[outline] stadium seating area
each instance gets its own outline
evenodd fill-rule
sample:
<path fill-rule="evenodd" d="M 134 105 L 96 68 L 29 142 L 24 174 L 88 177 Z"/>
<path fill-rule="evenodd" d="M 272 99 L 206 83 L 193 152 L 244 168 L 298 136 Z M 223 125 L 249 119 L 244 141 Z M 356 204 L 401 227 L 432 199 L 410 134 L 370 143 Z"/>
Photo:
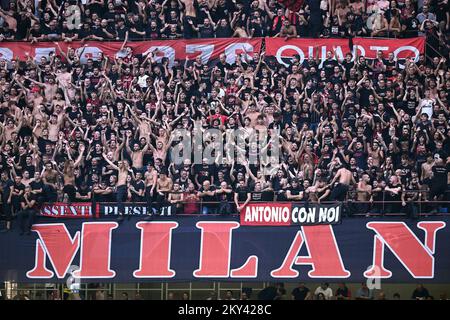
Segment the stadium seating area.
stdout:
<path fill-rule="evenodd" d="M 28 51 L 25 58 L 0 59 L 0 158 L 2 210 L 9 231 L 13 216 L 22 214 L 33 215 L 43 202 L 118 202 L 120 215 L 125 202 L 145 202 L 157 215 L 163 206 L 171 205 L 177 214 L 227 214 L 237 212 L 250 201 L 303 201 L 310 202 L 345 201 L 347 214 L 407 213 L 412 217 L 446 208 L 449 199 L 450 125 L 449 13 L 447 0 L 347 1 L 299 1 L 287 7 L 273 0 L 265 1 L 226 0 L 78 1 L 45 0 L 37 2 L 17 0 L 0 2 L 0 45 L 7 48 L 10 41 L 23 41 L 36 45 L 42 42 L 56 43 L 58 49 L 37 59 Z M 128 45 L 134 41 L 174 39 L 279 37 L 284 38 L 340 38 L 369 37 L 408 38 L 426 36 L 426 48 L 417 61 L 407 59 L 400 64 L 394 55 L 380 52 L 374 60 L 344 52 L 345 60 L 330 49 L 324 61 L 312 56 L 304 60 L 294 57 L 288 67 L 264 54 L 243 55 L 230 64 L 225 53 L 205 66 L 200 60 L 157 59 L 157 52 L 136 55 Z M 212 157 L 189 158 L 180 163 L 174 162 L 174 153 L 182 142 L 176 130 L 184 130 L 184 139 L 199 132 L 204 134 L 200 149 L 225 139 L 226 131 L 239 129 L 244 138 L 244 146 L 236 146 L 244 155 L 212 153 Z M 93 41 L 118 41 L 123 44 L 115 57 L 83 60 L 80 52 L 70 47 L 71 43 Z M 245 159 L 264 141 L 252 140 L 255 132 L 269 131 L 268 140 L 276 137 L 280 150 L 270 150 L 268 163 L 256 154 L 256 162 Z M 212 128 L 223 135 L 208 134 Z"/>

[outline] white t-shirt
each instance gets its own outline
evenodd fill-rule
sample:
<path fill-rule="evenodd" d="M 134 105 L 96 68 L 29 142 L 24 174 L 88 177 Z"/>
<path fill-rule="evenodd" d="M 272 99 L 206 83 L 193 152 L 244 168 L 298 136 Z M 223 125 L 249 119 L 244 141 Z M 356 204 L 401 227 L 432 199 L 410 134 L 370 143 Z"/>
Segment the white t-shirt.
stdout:
<path fill-rule="evenodd" d="M 435 100 L 433 99 L 422 99 L 420 103 L 421 110 L 421 114 L 424 113 L 426 113 L 431 120 L 433 112 L 433 107 L 435 103 Z"/>
<path fill-rule="evenodd" d="M 145 74 L 143 75 L 138 77 L 138 82 L 137 82 L 140 87 L 143 88 L 147 88 L 147 84 L 146 81 L 149 76 Z"/>
<path fill-rule="evenodd" d="M 326 300 L 330 300 L 333 296 L 333 294 L 332 289 L 328 287 L 327 289 L 323 290 L 322 287 L 319 286 L 315 291 L 314 293 L 316 296 L 321 293 L 324 295 Z"/>

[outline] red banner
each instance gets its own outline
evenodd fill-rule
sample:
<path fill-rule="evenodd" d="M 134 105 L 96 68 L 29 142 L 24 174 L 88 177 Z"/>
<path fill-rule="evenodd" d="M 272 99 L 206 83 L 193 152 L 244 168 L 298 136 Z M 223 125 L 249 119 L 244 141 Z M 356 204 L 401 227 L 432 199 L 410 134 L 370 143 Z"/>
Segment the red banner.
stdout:
<path fill-rule="evenodd" d="M 338 56 L 343 59 L 346 53 L 352 51 L 353 56 L 358 49 L 358 55 L 368 58 L 375 58 L 377 51 L 381 50 L 385 53 L 393 52 L 398 59 L 413 57 L 417 62 L 419 54 L 424 52 L 425 44 L 425 37 L 406 39 L 377 39 L 357 38 L 353 39 L 353 50 L 350 50 L 349 39 L 291 39 L 286 41 L 282 38 L 265 38 L 266 46 L 266 56 L 275 56 L 280 63 L 287 64 L 283 59 L 298 54 L 302 61 L 310 56 L 314 56 L 319 49 L 319 57 L 324 61 L 327 51 L 335 49 Z M 183 60 L 187 57 L 194 59 L 200 55 L 204 64 L 219 57 L 220 53 L 225 53 L 228 63 L 234 63 L 236 55 L 247 52 L 250 57 L 255 52 L 260 52 L 263 39 L 259 38 L 253 39 L 204 39 L 151 41 L 129 42 L 126 46 L 132 48 L 133 54 L 144 54 L 154 50 L 157 62 L 167 56 L 171 65 L 175 59 Z M 26 59 L 26 52 L 38 62 L 42 56 L 48 57 L 51 52 L 60 53 L 57 46 L 51 42 L 43 42 L 31 44 L 30 42 L 2 42 L 0 46 L 0 59 L 12 60 L 14 58 Z M 74 48 L 77 53 L 81 53 L 81 62 L 85 63 L 89 57 L 97 61 L 102 53 L 110 58 L 123 56 L 124 51 L 120 51 L 123 42 L 109 42 L 89 41 L 85 43 L 79 42 L 68 43 L 60 42 L 59 44 L 63 51 L 67 52 L 70 47 Z"/>
<path fill-rule="evenodd" d="M 401 59 L 412 57 L 417 63 L 420 53 L 424 53 L 425 47 L 425 37 L 417 37 L 406 39 L 379 39 L 353 38 L 353 50 L 350 49 L 350 44 L 348 39 L 302 39 L 298 38 L 286 40 L 283 38 L 266 38 L 266 55 L 275 57 L 281 63 L 287 65 L 283 58 L 290 58 L 295 55 L 299 55 L 301 62 L 311 56 L 316 58 L 317 50 L 319 50 L 319 57 L 322 61 L 326 59 L 327 51 L 333 51 L 334 48 L 338 57 L 344 59 L 346 53 L 352 52 L 354 57 L 357 49 L 358 51 L 358 56 L 364 56 L 367 58 L 375 58 L 378 51 L 382 50 L 386 58 L 387 54 L 393 52 L 396 58 Z"/>
<path fill-rule="evenodd" d="M 144 54 L 150 52 L 155 52 L 155 60 L 159 61 L 164 57 L 169 58 L 169 65 L 171 65 L 175 59 L 183 60 L 187 57 L 194 59 L 200 55 L 202 59 L 202 63 L 206 64 L 213 59 L 218 58 L 220 54 L 225 53 L 227 58 L 227 62 L 231 64 L 235 62 L 235 56 L 246 52 L 251 57 L 254 52 L 260 52 L 262 43 L 262 39 L 244 39 L 232 38 L 230 39 L 205 39 L 150 41 L 129 42 L 125 45 L 132 49 L 133 55 L 138 54 Z M 29 42 L 2 42 L 0 45 L 0 59 L 12 60 L 14 58 L 26 59 L 26 52 L 37 61 L 43 56 L 48 58 L 51 52 L 60 53 L 56 44 L 52 42 L 41 42 L 32 44 Z M 69 46 L 75 49 L 77 53 L 82 53 L 80 59 L 83 64 L 90 58 L 97 61 L 102 53 L 110 58 L 119 57 L 125 54 L 125 51 L 120 51 L 123 42 L 110 42 L 88 41 L 84 43 L 80 42 L 64 43 L 66 42 L 58 42 L 64 52 L 68 51 Z"/>
<path fill-rule="evenodd" d="M 70 203 L 72 204 L 63 203 L 45 204 L 41 207 L 40 212 L 40 216 L 48 217 L 61 218 L 87 218 L 98 217 L 98 209 L 94 210 L 95 212 L 92 211 L 92 205 L 90 201 L 85 203 Z"/>

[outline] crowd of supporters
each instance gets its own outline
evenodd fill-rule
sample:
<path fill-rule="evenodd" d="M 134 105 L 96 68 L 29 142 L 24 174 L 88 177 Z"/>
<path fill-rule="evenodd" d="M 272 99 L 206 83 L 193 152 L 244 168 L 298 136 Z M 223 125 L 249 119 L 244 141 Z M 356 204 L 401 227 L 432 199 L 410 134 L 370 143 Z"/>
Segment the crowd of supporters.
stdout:
<path fill-rule="evenodd" d="M 1 20 L 3 39 L 69 41 L 84 39 L 124 39 L 123 50 L 115 57 L 81 63 L 79 54 L 72 49 L 53 52 L 37 61 L 27 53 L 26 61 L 0 59 L 0 157 L 2 212 L 10 230 L 12 217 L 18 213 L 22 227 L 42 202 L 118 202 L 120 215 L 124 210 L 124 201 L 145 202 L 158 214 L 164 205 L 171 205 L 176 213 L 230 213 L 238 211 L 251 201 L 351 201 L 346 208 L 347 213 L 364 213 L 407 212 L 415 217 L 419 211 L 436 209 L 435 202 L 448 199 L 450 152 L 449 104 L 450 74 L 447 51 L 437 48 L 434 55 L 420 55 L 418 61 L 407 59 L 400 64 L 392 53 L 371 59 L 346 53 L 345 59 L 339 59 L 335 52 L 329 51 L 324 61 L 311 57 L 301 62 L 297 55 L 288 67 L 260 53 L 238 56 L 234 64 L 227 63 L 225 53 L 211 65 L 203 65 L 200 59 L 177 61 L 171 66 L 166 58 L 157 63 L 155 53 L 135 54 L 126 42 L 146 38 L 169 38 L 168 30 L 186 38 L 243 35 L 288 37 L 292 35 L 333 36 L 336 16 L 339 36 L 375 35 L 361 23 L 353 22 L 373 12 L 381 12 L 382 24 L 389 23 L 389 31 L 378 31 L 376 35 L 390 35 L 395 17 L 399 16 L 400 30 L 395 35 L 405 35 L 409 28 L 408 19 L 418 19 L 417 32 L 429 32 L 427 25 L 442 37 L 448 37 L 448 1 L 388 1 L 320 2 L 320 15 L 315 11 L 316 1 L 306 1 L 297 13 L 286 11 L 274 1 L 235 2 L 222 0 L 210 2 L 144 1 L 47 1 L 39 1 L 37 8 L 32 1 L 2 2 Z M 280 135 L 280 156 L 270 174 L 263 168 L 269 164 L 261 162 L 253 163 L 226 157 L 224 161 L 193 163 L 193 158 L 176 165 L 171 158 L 171 150 L 181 142 L 173 133 L 175 129 L 204 132 L 211 128 L 223 131 L 242 128 L 248 135 L 257 130 L 267 129 Z M 78 5 L 82 10 L 82 30 L 69 30 L 64 25 L 69 5 Z M 203 148 L 222 137 L 206 135 Z M 246 153 L 251 154 L 257 145 L 247 140 Z M 229 32 L 218 33 L 221 27 L 229 26 Z M 294 18 L 295 31 L 288 24 Z"/>
<path fill-rule="evenodd" d="M 101 40 L 125 40 L 199 38 L 258 37 L 272 36 L 295 37 L 340 37 L 373 36 L 410 37 L 420 35 L 428 35 L 434 37 L 435 44 L 445 46 L 450 26 L 450 20 L 447 0 L 311 0 L 285 1 L 295 3 L 285 10 L 276 0 L 155 0 L 148 1 L 100 0 L 49 0 L 35 1 L 23 0 L 11 1 L 5 0 L 0 2 L 0 40 L 50 41 Z"/>

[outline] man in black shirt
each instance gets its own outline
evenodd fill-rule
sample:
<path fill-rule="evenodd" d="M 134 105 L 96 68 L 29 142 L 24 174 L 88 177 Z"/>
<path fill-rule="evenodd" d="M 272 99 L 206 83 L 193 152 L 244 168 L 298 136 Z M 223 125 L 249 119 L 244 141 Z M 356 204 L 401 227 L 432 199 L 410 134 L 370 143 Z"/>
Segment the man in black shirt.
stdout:
<path fill-rule="evenodd" d="M 86 182 L 82 182 L 81 185 L 77 186 L 76 191 L 77 189 L 76 196 L 77 202 L 89 202 L 91 198 L 92 191 L 92 187 L 87 184 Z M 94 210 L 94 205 L 93 208 Z"/>
<path fill-rule="evenodd" d="M 25 186 L 21 183 L 22 177 L 18 175 L 19 176 L 15 176 L 14 183 L 11 188 L 11 197 L 12 211 L 16 213 L 21 210 L 21 206 L 20 201 L 25 189 Z"/>
<path fill-rule="evenodd" d="M 345 284 L 346 283 L 339 283 L 339 286 L 335 293 L 337 300 L 349 300 L 351 297 L 351 292 Z"/>
<path fill-rule="evenodd" d="M 238 184 L 237 183 L 235 192 L 234 196 L 234 199 L 238 214 L 250 201 L 251 199 L 251 194 L 248 189 L 245 185 L 245 181 L 244 180 L 240 180 Z"/>
<path fill-rule="evenodd" d="M 116 40 L 123 40 L 127 37 L 128 31 L 129 33 L 128 28 L 125 24 L 125 22 L 123 18 L 120 18 L 117 23 L 117 27 L 116 32 L 117 30 L 117 35 Z"/>
<path fill-rule="evenodd" d="M 301 201 L 303 197 L 303 191 L 297 179 L 293 179 L 291 182 L 291 188 L 288 189 L 286 195 L 287 199 L 290 201 Z"/>
<path fill-rule="evenodd" d="M 26 186 L 24 192 L 23 196 L 21 196 L 20 204 L 22 210 L 18 212 L 18 217 L 20 229 L 20 235 L 23 235 L 26 229 L 26 233 L 28 236 L 31 232 L 31 228 L 33 224 L 36 213 L 36 209 L 37 204 L 35 196 L 32 192 L 31 186 Z M 25 228 L 25 221 L 27 222 Z"/>
<path fill-rule="evenodd" d="M 217 198 L 215 193 L 214 186 L 211 186 L 211 184 L 209 180 L 207 180 L 203 182 L 202 186 L 199 191 L 198 195 L 202 200 L 202 214 L 213 214 L 215 213 Z"/>
<path fill-rule="evenodd" d="M 215 29 L 215 37 L 218 38 L 228 38 L 232 36 L 233 35 L 233 31 L 229 25 L 226 19 L 221 19 Z"/>
<path fill-rule="evenodd" d="M 411 299 L 421 300 L 424 300 L 430 296 L 429 292 L 428 291 L 422 284 L 418 284 L 415 290 L 413 291 Z"/>
<path fill-rule="evenodd" d="M 387 212 L 390 213 L 400 213 L 400 201 L 402 206 L 406 206 L 406 202 L 404 200 L 404 194 L 402 185 L 400 180 L 398 176 L 392 175 L 389 180 L 389 182 L 385 189 L 386 192 L 385 197 Z"/>
<path fill-rule="evenodd" d="M 43 200 L 42 196 L 44 185 L 39 172 L 35 172 L 34 174 L 34 178 L 32 182 L 30 182 L 30 187 L 31 185 L 32 192 L 36 198 L 36 200 L 38 204 L 42 202 Z"/>
<path fill-rule="evenodd" d="M 256 182 L 254 186 L 254 190 L 251 194 L 251 201 L 254 202 L 258 202 L 263 201 L 263 196 L 262 187 L 260 182 Z"/>
<path fill-rule="evenodd" d="M 207 158 L 203 159 L 203 162 L 200 166 L 200 164 L 194 166 L 195 176 L 195 182 L 196 182 L 198 186 L 203 185 L 204 181 L 210 181 L 212 184 L 214 181 L 215 170 L 215 166 L 216 165 L 212 164 L 211 165 L 207 163 Z"/>
<path fill-rule="evenodd" d="M 0 181 L 0 190 L 2 198 L 2 213 L 5 217 L 6 221 L 6 229 L 3 231 L 7 231 L 11 230 L 11 220 L 12 216 L 11 205 L 11 188 L 14 184 L 12 180 L 9 177 L 7 172 L 6 171 L 2 171 Z"/>
<path fill-rule="evenodd" d="M 198 31 L 200 39 L 201 38 L 214 38 L 214 31 L 215 25 L 209 20 L 211 19 L 205 18 L 203 24 L 198 26 L 198 28 L 194 27 L 193 26 L 194 30 Z"/>
<path fill-rule="evenodd" d="M 432 177 L 430 187 L 431 185 L 430 191 L 430 195 L 429 200 L 437 200 L 440 196 L 444 194 L 447 189 L 447 177 L 448 173 L 447 169 L 444 165 L 443 159 L 438 158 L 440 159 L 436 159 L 435 164 L 432 169 Z"/>
<path fill-rule="evenodd" d="M 233 190 L 229 187 L 227 182 L 223 181 L 220 185 L 220 189 L 217 189 L 215 192 L 217 199 L 219 203 L 218 213 L 222 215 L 228 215 L 232 213 Z"/>
<path fill-rule="evenodd" d="M 145 200 L 144 196 L 145 190 L 145 184 L 143 180 L 142 179 L 142 174 L 141 172 L 137 172 L 135 181 L 132 182 L 130 187 L 129 189 L 131 193 L 132 197 L 131 198 L 133 202 L 144 202 Z"/>
<path fill-rule="evenodd" d="M 299 283 L 299 286 L 294 289 L 293 290 L 291 294 L 292 294 L 293 300 L 305 300 L 309 299 L 311 295 L 310 293 L 310 289 L 306 287 L 304 283 Z"/>
<path fill-rule="evenodd" d="M 146 33 L 146 38 L 149 39 L 153 40 L 157 40 L 161 38 L 161 33 L 156 22 L 157 21 L 151 21 L 149 27 L 148 25 L 145 31 Z"/>
<path fill-rule="evenodd" d="M 333 74 L 335 66 L 339 66 L 338 62 L 334 59 L 333 60 L 333 55 L 331 51 L 328 51 L 327 54 L 327 58 L 323 63 L 322 68 L 325 70 L 327 78 L 331 76 Z"/>

